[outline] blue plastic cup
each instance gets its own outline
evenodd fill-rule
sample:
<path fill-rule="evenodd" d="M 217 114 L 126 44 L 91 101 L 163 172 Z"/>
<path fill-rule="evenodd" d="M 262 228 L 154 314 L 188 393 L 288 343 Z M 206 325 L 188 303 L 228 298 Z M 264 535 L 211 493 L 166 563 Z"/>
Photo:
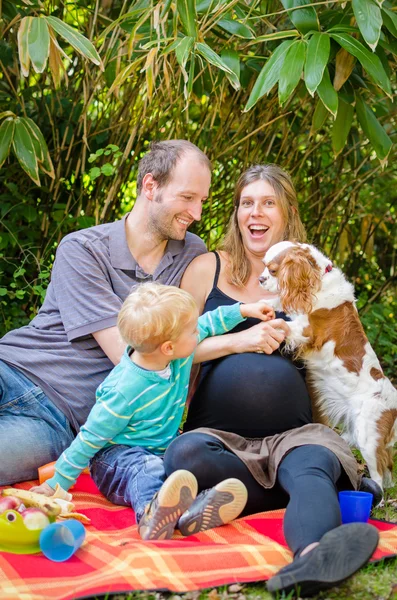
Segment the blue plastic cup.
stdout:
<path fill-rule="evenodd" d="M 56 562 L 62 562 L 68 560 L 80 547 L 84 541 L 86 532 L 83 524 L 77 520 L 70 519 L 64 522 L 52 523 L 41 532 L 39 542 L 41 551 L 49 559 Z"/>
<path fill-rule="evenodd" d="M 342 522 L 344 524 L 355 522 L 367 522 L 369 518 L 372 506 L 373 499 L 373 495 L 372 493 L 357 491 L 343 491 L 339 493 L 339 500 Z"/>

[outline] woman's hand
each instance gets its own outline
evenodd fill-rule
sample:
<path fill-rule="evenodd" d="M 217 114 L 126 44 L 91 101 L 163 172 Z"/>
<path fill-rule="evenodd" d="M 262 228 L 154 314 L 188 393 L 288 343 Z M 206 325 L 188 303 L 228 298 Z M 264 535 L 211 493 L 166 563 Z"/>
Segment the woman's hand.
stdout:
<path fill-rule="evenodd" d="M 243 331 L 235 333 L 227 333 L 223 335 L 210 337 L 202 341 L 198 346 L 195 352 L 193 361 L 195 364 L 216 359 L 232 354 L 248 352 L 253 352 L 271 354 L 278 349 L 281 344 L 289 333 L 289 328 L 287 323 L 281 318 L 266 322 L 262 322 Z"/>
<path fill-rule="evenodd" d="M 45 495 L 46 496 L 52 496 L 55 492 L 55 491 L 50 485 L 45 482 L 41 484 L 42 485 L 32 487 L 29 491 Z"/>
<path fill-rule="evenodd" d="M 287 323 L 283 319 L 279 318 L 257 324 L 246 330 L 232 334 L 234 337 L 235 352 L 239 353 L 248 352 L 253 352 L 271 354 L 278 349 L 280 345 L 286 338 L 290 331 Z"/>
<path fill-rule="evenodd" d="M 240 306 L 240 310 L 243 317 L 250 317 L 260 319 L 263 321 L 269 321 L 275 319 L 275 312 L 273 308 L 264 300 L 260 300 L 254 303 L 242 304 Z"/>

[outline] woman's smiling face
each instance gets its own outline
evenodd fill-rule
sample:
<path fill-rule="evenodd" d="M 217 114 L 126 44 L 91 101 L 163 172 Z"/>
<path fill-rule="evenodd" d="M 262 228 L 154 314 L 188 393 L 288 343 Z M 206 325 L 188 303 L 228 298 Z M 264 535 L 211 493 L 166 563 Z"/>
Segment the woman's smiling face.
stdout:
<path fill-rule="evenodd" d="M 237 221 L 242 237 L 243 245 L 247 251 L 262 258 L 270 247 L 276 243 L 282 241 L 285 228 L 286 225 L 279 200 L 277 199 L 273 187 L 267 182 L 261 179 L 259 179 L 242 188 L 240 200 L 237 212 Z"/>

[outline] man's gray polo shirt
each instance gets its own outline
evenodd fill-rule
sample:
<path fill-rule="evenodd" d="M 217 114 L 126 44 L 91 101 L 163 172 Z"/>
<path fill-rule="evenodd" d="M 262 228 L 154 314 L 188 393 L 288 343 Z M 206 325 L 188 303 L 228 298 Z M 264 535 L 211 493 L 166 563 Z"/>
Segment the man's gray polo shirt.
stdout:
<path fill-rule="evenodd" d="M 95 401 L 95 390 L 108 374 L 113 366 L 91 334 L 116 325 L 118 313 L 122 304 L 134 285 L 147 281 L 155 281 L 169 285 L 179 286 L 183 273 L 190 262 L 197 256 L 207 251 L 201 239 L 188 232 L 184 241 L 169 241 L 164 256 L 152 276 L 146 274 L 132 257 L 127 244 L 125 226 L 126 215 L 122 220 L 89 228 L 65 236 L 58 247 L 49 285 L 43 306 L 29 325 L 7 333 L 0 341 L 0 359 L 20 370 L 32 381 L 41 388 L 48 397 L 66 416 L 76 430 L 84 423 Z"/>

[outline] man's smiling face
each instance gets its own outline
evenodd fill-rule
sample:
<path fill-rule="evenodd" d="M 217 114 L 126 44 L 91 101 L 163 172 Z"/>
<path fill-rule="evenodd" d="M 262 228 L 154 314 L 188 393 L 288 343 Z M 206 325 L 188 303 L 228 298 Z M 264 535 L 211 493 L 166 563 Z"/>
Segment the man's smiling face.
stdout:
<path fill-rule="evenodd" d="M 201 220 L 202 206 L 208 197 L 211 180 L 211 174 L 208 168 L 194 152 L 188 152 L 178 161 L 167 184 L 160 188 L 155 188 L 149 211 L 149 225 L 153 233 L 163 240 L 184 240 L 188 227 L 194 222 Z"/>

